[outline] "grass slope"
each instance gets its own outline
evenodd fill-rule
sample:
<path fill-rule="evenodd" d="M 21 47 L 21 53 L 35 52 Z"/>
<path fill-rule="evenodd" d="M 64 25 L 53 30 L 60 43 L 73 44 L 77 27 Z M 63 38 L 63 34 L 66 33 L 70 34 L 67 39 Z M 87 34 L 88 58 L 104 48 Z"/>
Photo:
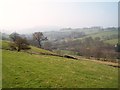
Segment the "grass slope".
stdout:
<path fill-rule="evenodd" d="M 29 46 L 32 48 L 28 51 L 37 52 L 35 53 L 39 53 L 52 54 L 56 54 L 50 51 L 39 48 L 33 46 Z"/>
<path fill-rule="evenodd" d="M 91 36 L 92 38 L 99 37 L 101 38 L 106 37 L 113 35 L 118 35 L 118 31 L 113 31 L 115 30 L 111 31 L 103 31 L 96 33 L 88 35 L 88 37 Z"/>
<path fill-rule="evenodd" d="M 56 54 L 52 52 L 50 52 L 50 51 L 39 48 L 32 46 L 30 46 L 31 49 L 27 51 L 32 52 L 41 53 L 52 54 Z M 4 50 L 10 49 L 9 45 L 10 41 L 2 40 L 0 40 L 0 48 L 2 49 L 6 49 Z"/>
<path fill-rule="evenodd" d="M 9 49 L 10 48 L 9 45 L 9 41 L 4 40 L 0 40 L 0 49 Z"/>
<path fill-rule="evenodd" d="M 19 87 L 28 88 L 32 88 L 49 87 L 47 88 L 55 87 L 59 88 L 60 87 L 73 87 L 71 88 L 77 87 L 86 88 L 84 87 L 89 87 L 102 88 L 100 87 L 109 88 L 114 88 L 118 86 L 118 72 L 117 68 L 112 67 L 94 62 L 89 61 L 85 60 L 77 60 L 69 59 L 61 57 L 52 56 L 46 55 L 31 55 L 27 53 L 23 52 L 19 52 L 13 51 L 3 50 L 2 53 L 3 53 L 2 56 L 3 62 L 2 60 L 3 70 L 3 74 L 2 72 L 3 80 L 2 82 L 3 88 L 21 88 Z"/>
<path fill-rule="evenodd" d="M 2 49 L 0 49 L 0 89 L 2 88 Z M 2 43 L 0 43 L 0 48 L 2 47 Z M 0 34 L 1 36 L 1 32 Z"/>
<path fill-rule="evenodd" d="M 113 39 L 109 40 L 106 40 L 105 43 L 108 43 L 112 45 L 116 45 L 118 43 L 118 39 Z"/>
<path fill-rule="evenodd" d="M 74 40 L 80 40 L 84 39 L 88 37 L 93 37 L 91 38 L 99 37 L 104 40 L 105 37 L 111 37 L 109 36 L 114 35 L 118 36 L 118 31 L 113 30 L 111 31 L 102 31 L 95 33 L 89 34 L 81 38 L 73 39 Z M 110 42 L 110 44 L 111 44 L 111 43 Z"/>

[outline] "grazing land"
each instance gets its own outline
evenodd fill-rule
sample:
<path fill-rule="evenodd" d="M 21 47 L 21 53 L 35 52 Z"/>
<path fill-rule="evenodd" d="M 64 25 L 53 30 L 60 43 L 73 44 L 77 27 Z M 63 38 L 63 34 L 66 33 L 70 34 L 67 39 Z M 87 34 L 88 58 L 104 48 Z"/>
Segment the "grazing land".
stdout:
<path fill-rule="evenodd" d="M 83 56 L 78 56 L 79 53 L 73 51 L 61 49 L 49 51 L 44 49 L 38 48 L 36 46 L 30 45 L 31 50 L 20 50 L 22 51 L 18 52 L 15 50 L 11 51 L 10 49 L 10 45 L 11 41 L 3 40 L 0 41 L 1 46 L 0 49 L 2 52 L 2 62 L 1 60 L 2 66 L 2 71 L 3 71 L 1 75 L 2 77 L 2 87 L 5 88 L 117 88 L 118 86 L 118 68 L 112 66 L 118 66 L 117 63 L 111 62 L 102 61 L 98 61 L 93 59 L 89 59 Z M 102 31 L 100 32 L 92 33 L 82 37 L 83 38 L 71 39 L 71 41 L 78 40 L 77 43 L 80 40 L 78 39 L 83 40 L 87 37 L 93 37 L 91 38 L 100 37 L 104 42 L 105 43 L 109 43 L 110 45 L 114 45 L 116 44 L 118 39 L 113 36 L 116 35 L 117 35 L 117 31 Z M 70 55 L 75 56 L 80 58 L 78 60 L 62 57 L 58 56 L 60 55 Z M 110 38 L 112 35 L 113 37 L 114 38 Z M 79 47 L 79 43 L 78 44 Z"/>
<path fill-rule="evenodd" d="M 69 59 L 62 57 L 53 56 L 49 55 L 39 55 L 31 54 L 24 52 L 11 51 L 7 50 L 2 50 L 2 59 L 3 69 L 2 78 L 3 76 L 2 82 L 3 88 L 46 88 L 53 88 L 51 87 L 63 88 L 67 87 L 72 88 L 76 87 L 81 88 L 93 87 L 98 88 L 102 87 L 107 88 L 117 88 L 118 84 L 118 68 L 116 68 L 100 63 L 87 60 L 81 58 L 80 60 Z M 39 48 L 34 47 L 34 51 L 35 50 L 42 53 L 47 53 L 47 51 L 42 49 L 37 49 Z M 49 51 L 48 51 L 49 53 L 51 52 Z"/>

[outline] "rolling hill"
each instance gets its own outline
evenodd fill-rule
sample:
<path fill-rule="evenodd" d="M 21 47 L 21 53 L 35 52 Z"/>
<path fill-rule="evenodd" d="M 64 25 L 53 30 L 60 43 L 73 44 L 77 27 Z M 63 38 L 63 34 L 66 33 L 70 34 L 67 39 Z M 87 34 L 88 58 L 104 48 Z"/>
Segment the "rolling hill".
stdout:
<path fill-rule="evenodd" d="M 67 58 L 49 55 L 45 55 L 39 54 L 40 55 L 34 54 L 30 54 L 26 52 L 23 51 L 21 52 L 6 50 L 3 48 L 2 51 L 2 70 L 3 68 L 2 77 L 2 87 L 5 88 L 117 88 L 118 86 L 118 68 L 115 68 L 101 63 L 95 62 L 81 58 L 80 60 L 69 59 Z M 52 54 L 54 53 L 43 49 L 41 49 L 37 48 L 32 46 L 32 47 L 31 51 L 35 52 L 44 53 L 52 53 Z M 6 42 L 7 41 L 3 41 L 3 47 L 6 47 L 7 47 Z"/>
<path fill-rule="evenodd" d="M 104 42 L 112 45 L 116 45 L 118 42 L 118 31 L 116 30 L 112 30 L 108 31 L 102 31 L 94 33 L 92 33 L 80 38 L 73 39 L 73 41 L 80 40 L 82 40 L 88 37 L 92 37 L 93 39 L 97 37 L 100 37 L 103 42 L 104 40 Z M 112 37 L 113 37 L 113 38 L 112 39 Z"/>
<path fill-rule="evenodd" d="M 108 43 L 112 45 L 116 45 L 118 43 L 118 39 L 109 39 L 111 40 L 107 40 L 103 42 Z"/>

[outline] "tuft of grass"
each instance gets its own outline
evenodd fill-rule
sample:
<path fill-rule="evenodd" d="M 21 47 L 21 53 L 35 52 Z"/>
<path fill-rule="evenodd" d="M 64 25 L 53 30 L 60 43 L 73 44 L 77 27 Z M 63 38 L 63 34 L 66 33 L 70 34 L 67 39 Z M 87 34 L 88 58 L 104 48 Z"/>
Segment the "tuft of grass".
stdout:
<path fill-rule="evenodd" d="M 99 63 L 81 59 L 82 60 L 77 60 L 69 59 L 61 57 L 44 55 L 31 55 L 27 53 L 23 52 L 19 52 L 13 51 L 3 50 L 2 53 L 3 53 L 2 56 L 3 61 L 2 65 L 3 70 L 2 77 L 3 82 L 2 83 L 3 88 L 117 88 L 118 86 L 118 69 L 110 66 L 104 65 Z"/>

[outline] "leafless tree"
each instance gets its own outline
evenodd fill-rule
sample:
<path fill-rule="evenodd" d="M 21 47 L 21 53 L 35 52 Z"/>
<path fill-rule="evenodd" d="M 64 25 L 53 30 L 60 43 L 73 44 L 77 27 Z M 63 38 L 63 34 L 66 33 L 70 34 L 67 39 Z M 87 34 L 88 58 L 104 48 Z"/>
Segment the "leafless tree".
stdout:
<path fill-rule="evenodd" d="M 33 34 L 33 38 L 35 41 L 36 39 L 38 43 L 40 48 L 41 48 L 42 44 L 41 46 L 41 42 L 47 40 L 47 37 L 44 37 L 43 33 L 41 32 L 36 32 Z"/>
<path fill-rule="evenodd" d="M 9 35 L 9 36 L 12 40 L 13 42 L 17 41 L 15 40 L 20 37 L 18 33 L 15 32 Z"/>

